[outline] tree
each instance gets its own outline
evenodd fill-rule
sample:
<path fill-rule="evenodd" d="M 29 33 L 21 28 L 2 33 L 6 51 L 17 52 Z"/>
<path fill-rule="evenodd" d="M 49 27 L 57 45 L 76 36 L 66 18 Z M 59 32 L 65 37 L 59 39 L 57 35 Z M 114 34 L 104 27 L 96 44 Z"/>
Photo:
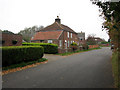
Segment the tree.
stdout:
<path fill-rule="evenodd" d="M 95 45 L 96 43 L 96 42 L 94 38 L 95 38 L 95 34 L 89 34 L 86 40 L 88 45 Z"/>
<path fill-rule="evenodd" d="M 13 32 L 6 30 L 5 30 L 1 32 L 6 33 L 15 34 Z"/>
<path fill-rule="evenodd" d="M 40 27 L 36 26 L 32 26 L 34 27 L 25 28 L 25 29 L 20 31 L 18 34 L 21 34 L 23 36 L 23 40 L 27 42 L 30 42 L 31 38 L 32 37 L 33 37 L 36 32 L 37 31 L 38 31 L 44 28 L 43 26 L 38 26 Z"/>
<path fill-rule="evenodd" d="M 119 61 L 120 57 L 120 1 L 118 2 L 92 2 L 97 5 L 98 5 L 101 10 L 99 11 L 101 11 L 101 15 L 105 20 L 105 22 L 103 24 L 103 28 L 105 31 L 106 29 L 110 37 L 110 40 L 109 40 L 113 45 L 114 43 L 114 52 L 116 53 L 113 53 L 113 58 L 115 54 L 116 56 L 116 58 L 114 58 L 113 68 L 115 68 L 115 70 L 113 70 L 115 78 L 115 85 L 119 90 L 120 88 L 120 72 L 119 74 L 120 70 L 120 64 L 119 66 L 120 62 L 120 59 Z M 118 51 L 117 53 L 115 52 Z"/>
<path fill-rule="evenodd" d="M 106 29 L 110 37 L 111 41 L 111 43 L 113 43 L 115 47 L 114 46 L 115 52 L 117 49 L 120 53 L 120 2 L 107 2 L 109 1 L 103 2 L 95 2 L 94 0 L 93 4 L 95 4 L 99 6 L 100 10 L 99 10 L 101 13 L 100 17 L 101 15 L 105 20 L 105 22 L 103 24 L 103 28 L 105 31 Z"/>

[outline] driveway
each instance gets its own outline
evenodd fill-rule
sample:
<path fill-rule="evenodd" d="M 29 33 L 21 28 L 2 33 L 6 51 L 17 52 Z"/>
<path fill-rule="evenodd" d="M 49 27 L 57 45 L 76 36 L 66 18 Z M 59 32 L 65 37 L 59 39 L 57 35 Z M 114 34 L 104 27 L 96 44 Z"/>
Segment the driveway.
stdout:
<path fill-rule="evenodd" d="M 54 61 L 65 58 L 67 56 L 63 56 L 51 54 L 44 54 L 43 58 L 47 58 L 48 60 L 48 62 Z"/>
<path fill-rule="evenodd" d="M 45 64 L 41 64 L 35 67 L 26 69 L 21 71 L 18 71 L 14 73 L 10 73 L 6 75 L 3 76 L 3 88 L 112 88 L 113 86 L 113 80 L 111 62 L 111 58 L 112 52 L 109 50 L 111 49 L 107 47 L 105 48 L 99 49 L 81 53 L 79 54 L 75 54 L 67 57 L 61 58 L 57 60 L 54 60 Z"/>

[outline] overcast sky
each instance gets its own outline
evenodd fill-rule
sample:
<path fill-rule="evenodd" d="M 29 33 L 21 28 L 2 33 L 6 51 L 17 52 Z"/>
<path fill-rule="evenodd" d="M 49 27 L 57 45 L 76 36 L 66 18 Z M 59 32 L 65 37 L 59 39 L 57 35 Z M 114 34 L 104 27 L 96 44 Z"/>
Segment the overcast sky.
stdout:
<path fill-rule="evenodd" d="M 97 6 L 92 4 L 90 0 L 0 0 L 0 29 L 12 31 L 12 32 L 17 33 L 21 30 L 22 30 L 26 27 L 31 27 L 35 25 L 39 26 L 42 25 L 45 27 L 53 23 L 58 14 L 59 16 L 62 24 L 69 26 L 71 28 L 76 32 L 80 32 L 82 31 L 86 33 L 86 38 L 88 35 L 89 34 L 96 34 L 96 37 L 100 37 L 105 39 L 106 41 L 109 38 L 105 30 L 103 32 L 101 28 L 103 20 L 101 17 L 99 17 L 100 14 Z"/>

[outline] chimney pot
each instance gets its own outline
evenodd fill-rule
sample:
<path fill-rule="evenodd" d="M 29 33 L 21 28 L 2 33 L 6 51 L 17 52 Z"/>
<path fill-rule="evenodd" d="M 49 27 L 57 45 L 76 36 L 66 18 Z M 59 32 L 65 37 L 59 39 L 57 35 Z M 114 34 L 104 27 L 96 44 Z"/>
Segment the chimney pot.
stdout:
<path fill-rule="evenodd" d="M 55 22 L 59 23 L 60 24 L 61 24 L 61 20 L 58 15 L 57 18 L 56 17 Z"/>

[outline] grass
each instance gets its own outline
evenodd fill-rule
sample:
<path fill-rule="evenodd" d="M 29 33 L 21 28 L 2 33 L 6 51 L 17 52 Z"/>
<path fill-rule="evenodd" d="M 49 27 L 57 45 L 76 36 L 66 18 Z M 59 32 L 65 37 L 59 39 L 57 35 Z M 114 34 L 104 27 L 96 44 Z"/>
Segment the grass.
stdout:
<path fill-rule="evenodd" d="M 72 52 L 60 53 L 56 54 L 58 55 L 65 56 L 77 53 L 89 51 L 97 49 L 101 49 L 99 46 L 98 48 L 94 48 L 86 50 L 79 50 Z"/>
<path fill-rule="evenodd" d="M 23 62 L 22 62 L 18 64 L 11 65 L 6 67 L 2 67 L 2 70 L 15 69 L 13 68 L 28 66 L 26 65 L 31 65 L 37 63 L 47 61 L 47 59 L 46 58 L 42 58 L 40 59 L 35 61 Z"/>
<path fill-rule="evenodd" d="M 114 77 L 115 87 L 119 88 L 119 90 L 120 90 L 120 74 L 119 76 L 120 68 L 120 63 L 118 59 L 118 57 L 120 54 L 120 52 L 117 52 L 117 51 L 113 53 L 112 56 L 112 68 Z"/>

